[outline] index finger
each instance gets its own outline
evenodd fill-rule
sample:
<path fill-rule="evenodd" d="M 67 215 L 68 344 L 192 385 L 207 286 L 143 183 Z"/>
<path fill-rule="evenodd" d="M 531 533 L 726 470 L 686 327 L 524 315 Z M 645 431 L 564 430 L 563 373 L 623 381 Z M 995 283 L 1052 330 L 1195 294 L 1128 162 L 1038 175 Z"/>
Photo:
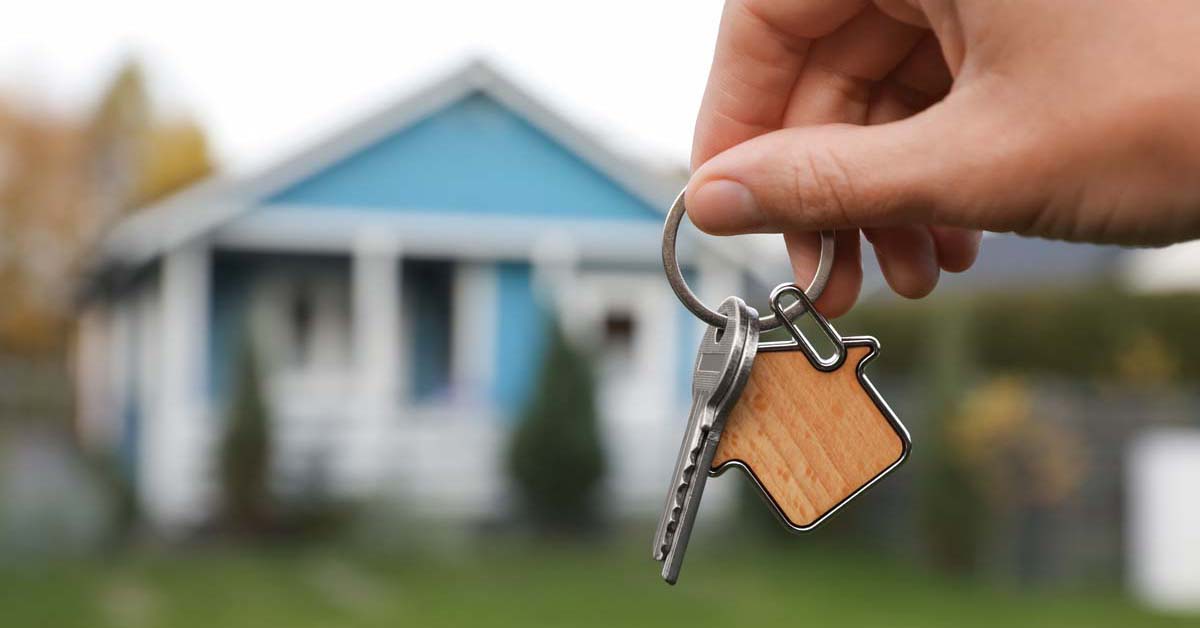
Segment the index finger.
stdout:
<path fill-rule="evenodd" d="M 781 127 L 791 94 L 812 40 L 829 34 L 862 10 L 869 0 L 801 0 L 790 2 L 767 0 L 728 0 L 724 8 L 711 70 L 696 123 L 691 162 L 694 169 L 715 155 L 737 144 Z"/>

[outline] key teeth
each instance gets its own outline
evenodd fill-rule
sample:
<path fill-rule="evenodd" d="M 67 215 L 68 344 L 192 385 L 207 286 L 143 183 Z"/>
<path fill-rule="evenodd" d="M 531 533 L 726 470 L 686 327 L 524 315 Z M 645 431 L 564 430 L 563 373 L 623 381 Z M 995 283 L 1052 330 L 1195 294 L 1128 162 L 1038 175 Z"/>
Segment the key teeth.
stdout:
<path fill-rule="evenodd" d="M 660 550 L 664 560 L 671 548 L 683 509 L 683 502 L 697 468 L 697 462 L 707 436 L 707 430 L 703 430 L 696 445 L 689 451 L 688 458 L 689 464 L 683 468 L 681 483 L 676 487 L 674 504 L 671 509 L 671 514 L 665 527 L 664 542 Z"/>

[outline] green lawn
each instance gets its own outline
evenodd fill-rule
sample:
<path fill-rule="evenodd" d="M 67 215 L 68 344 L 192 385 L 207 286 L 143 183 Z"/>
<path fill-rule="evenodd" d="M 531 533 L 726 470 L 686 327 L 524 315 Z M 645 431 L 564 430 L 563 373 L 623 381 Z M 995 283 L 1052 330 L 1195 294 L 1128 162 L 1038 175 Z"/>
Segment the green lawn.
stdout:
<path fill-rule="evenodd" d="M 907 565 L 825 550 L 791 551 L 706 546 L 694 548 L 678 587 L 665 586 L 639 543 L 611 542 L 596 548 L 507 546 L 434 559 L 326 547 L 296 550 L 193 549 L 166 553 L 143 552 L 108 560 L 0 567 L 0 627 L 214 627 L 290 628 L 341 626 L 699 626 L 1037 627 L 1084 627 L 1199 626 L 1200 618 L 1157 616 L 1138 609 L 1116 592 L 1065 593 L 1008 591 L 936 577 Z"/>

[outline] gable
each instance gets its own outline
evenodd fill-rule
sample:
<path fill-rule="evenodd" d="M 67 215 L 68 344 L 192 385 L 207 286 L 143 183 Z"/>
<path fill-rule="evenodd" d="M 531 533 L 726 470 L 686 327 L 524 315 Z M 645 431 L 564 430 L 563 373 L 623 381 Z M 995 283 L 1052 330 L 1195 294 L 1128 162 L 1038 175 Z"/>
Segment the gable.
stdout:
<path fill-rule="evenodd" d="M 661 222 L 661 214 L 532 124 L 486 94 L 476 91 L 271 196 L 265 204 L 314 206 L 380 210 L 410 210 L 513 215 L 517 216 L 616 219 Z"/>

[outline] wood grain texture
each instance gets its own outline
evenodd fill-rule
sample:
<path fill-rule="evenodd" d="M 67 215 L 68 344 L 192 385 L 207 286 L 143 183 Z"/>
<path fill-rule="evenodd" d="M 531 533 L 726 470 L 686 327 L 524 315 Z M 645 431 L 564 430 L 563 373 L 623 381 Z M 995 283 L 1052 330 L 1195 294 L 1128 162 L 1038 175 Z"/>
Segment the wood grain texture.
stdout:
<path fill-rule="evenodd" d="M 837 369 L 828 373 L 813 368 L 801 350 L 758 353 L 744 391 L 728 419 L 711 467 L 715 470 L 739 460 L 746 466 L 783 515 L 796 528 L 810 527 L 826 514 L 905 456 L 905 441 L 857 377 L 857 366 L 874 352 L 873 346 L 847 346 L 847 360 Z"/>

